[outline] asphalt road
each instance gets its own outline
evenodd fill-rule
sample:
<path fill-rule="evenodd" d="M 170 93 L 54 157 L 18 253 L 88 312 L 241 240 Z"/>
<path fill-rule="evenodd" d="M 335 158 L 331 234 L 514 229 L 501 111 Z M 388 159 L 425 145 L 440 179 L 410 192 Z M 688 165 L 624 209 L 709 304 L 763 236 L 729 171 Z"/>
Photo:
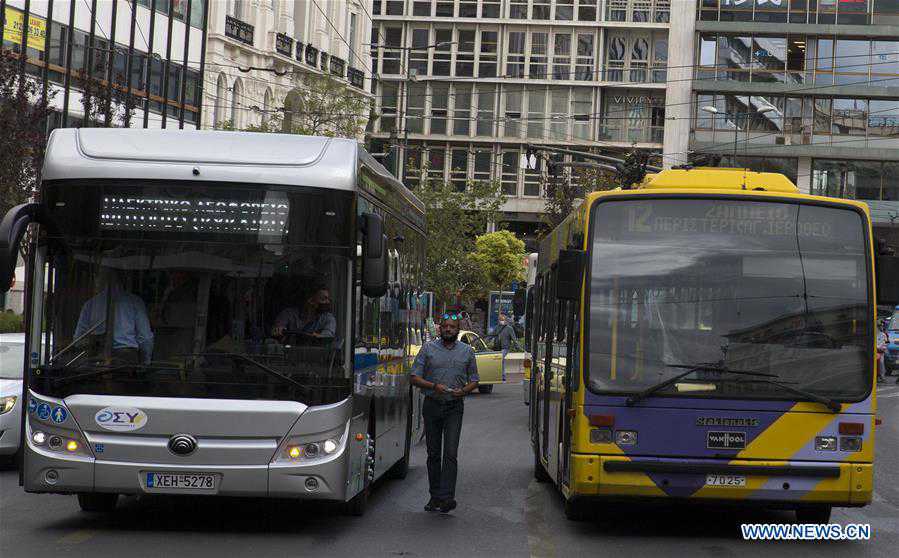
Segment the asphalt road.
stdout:
<path fill-rule="evenodd" d="M 739 525 L 744 522 L 793 522 L 792 513 L 762 510 L 730 511 L 703 507 L 617 506 L 603 511 L 593 522 L 575 523 L 564 520 L 560 498 L 550 486 L 534 482 L 526 429 L 526 407 L 522 404 L 520 385 L 498 386 L 490 396 L 473 396 L 466 401 L 458 492 L 459 508 L 451 515 L 428 514 L 421 510 L 428 496 L 423 446 L 416 446 L 412 470 L 406 480 L 382 482 L 374 492 L 365 518 L 342 517 L 333 507 L 284 501 L 189 498 L 126 499 L 113 515 L 91 515 L 80 512 L 74 497 L 24 494 L 18 486 L 16 471 L 0 471 L 0 557 L 79 556 L 127 558 L 169 556 L 213 557 L 265 556 L 511 556 L 566 557 L 622 554 L 727 558 L 734 556 L 819 556 L 823 549 L 830 556 L 895 556 L 899 541 L 899 386 L 891 384 L 882 390 L 879 414 L 885 422 L 877 431 L 877 491 L 873 504 L 863 509 L 835 509 L 833 520 L 840 523 L 871 523 L 874 537 L 868 542 L 748 542 L 741 540 Z"/>

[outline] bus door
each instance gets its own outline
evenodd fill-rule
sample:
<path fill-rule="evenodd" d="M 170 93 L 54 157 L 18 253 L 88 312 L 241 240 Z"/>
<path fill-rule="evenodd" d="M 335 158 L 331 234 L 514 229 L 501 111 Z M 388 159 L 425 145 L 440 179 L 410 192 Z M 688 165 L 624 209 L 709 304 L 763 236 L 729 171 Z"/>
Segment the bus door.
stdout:
<path fill-rule="evenodd" d="M 541 380 L 540 352 L 540 342 L 543 323 L 544 290 L 542 278 L 538 277 L 533 290 L 533 302 L 532 313 L 533 317 L 530 321 L 527 332 L 530 343 L 529 350 L 532 364 L 531 373 L 531 379 L 529 387 L 529 399 L 530 403 L 529 416 L 530 433 L 532 447 L 537 447 L 539 439 L 538 434 L 539 401 L 538 386 Z"/>
<path fill-rule="evenodd" d="M 551 270 L 547 276 L 545 304 L 545 310 L 543 318 L 543 341 L 542 346 L 544 350 L 543 361 L 542 396 L 541 406 L 542 418 L 539 423 L 541 429 L 541 449 L 543 458 L 550 464 L 549 438 L 551 413 L 552 387 L 554 370 L 553 361 L 553 349 L 555 333 L 555 312 L 556 308 L 555 293 L 555 271 Z"/>
<path fill-rule="evenodd" d="M 563 301 L 565 328 L 564 339 L 565 343 L 564 347 L 565 353 L 564 374 L 561 384 L 561 409 L 559 414 L 561 423 L 560 442 L 561 450 L 559 458 L 559 483 L 569 485 L 569 464 L 570 460 L 572 424 L 575 419 L 570 410 L 575 408 L 572 393 L 578 390 L 579 382 L 579 303 L 572 301 Z"/>

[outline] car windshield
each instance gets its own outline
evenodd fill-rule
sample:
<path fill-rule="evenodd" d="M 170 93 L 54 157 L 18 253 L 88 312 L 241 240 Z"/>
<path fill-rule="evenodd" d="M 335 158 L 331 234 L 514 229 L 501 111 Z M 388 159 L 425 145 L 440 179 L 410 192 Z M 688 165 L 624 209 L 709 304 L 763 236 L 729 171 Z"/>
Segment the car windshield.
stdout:
<path fill-rule="evenodd" d="M 52 340 L 43 361 L 46 394 L 62 397 L 72 393 L 260 399 L 296 399 L 312 405 L 337 401 L 347 396 L 352 385 L 345 341 L 349 315 L 348 284 L 351 272 L 348 226 L 351 197 L 332 193 L 306 194 L 227 187 L 193 189 L 153 187 L 127 192 L 82 186 L 49 189 L 58 224 L 64 223 L 63 239 L 49 245 L 45 324 Z"/>
<path fill-rule="evenodd" d="M 24 334 L 2 334 L 0 337 L 0 379 L 21 379 L 23 375 L 24 357 Z M 13 335 L 18 339 L 4 339 L 8 335 Z"/>
<path fill-rule="evenodd" d="M 864 220 L 852 210 L 798 204 L 710 199 L 645 199 L 599 203 L 594 210 L 589 326 L 589 373 L 591 389 L 604 392 L 637 392 L 665 380 L 696 364 L 713 364 L 723 368 L 772 374 L 791 386 L 833 398 L 856 401 L 869 392 L 873 341 L 873 318 L 870 313 Z M 698 371 L 661 393 L 734 398 L 796 398 L 776 386 L 745 376 Z"/>

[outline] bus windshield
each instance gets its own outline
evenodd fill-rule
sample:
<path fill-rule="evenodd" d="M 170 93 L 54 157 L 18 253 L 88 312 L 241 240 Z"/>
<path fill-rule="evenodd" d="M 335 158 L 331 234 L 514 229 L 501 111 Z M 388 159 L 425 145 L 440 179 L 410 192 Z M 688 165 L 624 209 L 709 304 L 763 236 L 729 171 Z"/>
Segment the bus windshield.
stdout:
<path fill-rule="evenodd" d="M 596 392 L 636 393 L 695 367 L 702 368 L 660 391 L 659 395 L 740 398 L 793 399 L 797 397 L 769 380 L 842 401 L 858 401 L 870 391 L 873 359 L 873 320 L 869 290 L 865 221 L 853 210 L 809 204 L 716 199 L 643 199 L 599 203 L 594 207 L 589 308 L 589 386 Z M 762 373 L 770 376 L 728 374 L 726 370 Z"/>
<path fill-rule="evenodd" d="M 352 272 L 349 246 L 350 194 L 330 191 L 302 193 L 207 184 L 192 188 L 178 187 L 64 184 L 47 189 L 61 236 L 49 241 L 44 325 L 51 341 L 36 380 L 45 394 L 62 397 L 75 393 L 154 396 L 297 400 L 312 405 L 339 401 L 349 394 L 352 384 L 346 346 L 346 330 L 349 317 L 348 284 Z"/>

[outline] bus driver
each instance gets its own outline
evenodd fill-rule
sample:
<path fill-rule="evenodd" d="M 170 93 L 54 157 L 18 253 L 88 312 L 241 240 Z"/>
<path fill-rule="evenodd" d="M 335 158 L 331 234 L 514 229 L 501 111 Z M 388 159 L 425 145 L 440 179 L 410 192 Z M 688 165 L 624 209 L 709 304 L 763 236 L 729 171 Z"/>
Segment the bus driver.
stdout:
<path fill-rule="evenodd" d="M 317 338 L 331 339 L 335 337 L 337 326 L 336 318 L 332 312 L 330 290 L 324 287 L 315 290 L 308 299 L 302 312 L 297 307 L 289 307 L 282 310 L 276 318 L 272 331 L 272 335 L 277 338 L 282 338 L 287 334 L 294 333 Z"/>

